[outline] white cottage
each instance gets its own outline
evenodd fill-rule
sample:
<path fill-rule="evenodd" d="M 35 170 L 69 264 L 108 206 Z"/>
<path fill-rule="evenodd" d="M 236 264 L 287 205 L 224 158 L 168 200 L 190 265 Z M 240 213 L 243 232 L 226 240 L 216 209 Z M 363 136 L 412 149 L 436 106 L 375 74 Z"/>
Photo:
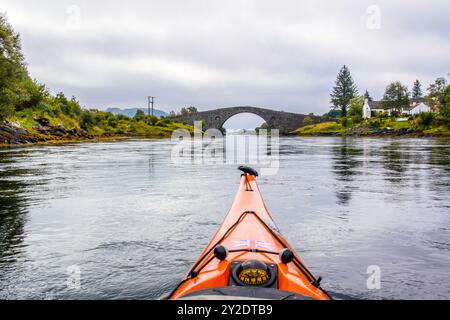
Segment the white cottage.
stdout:
<path fill-rule="evenodd" d="M 370 101 L 367 99 L 365 99 L 363 109 L 363 118 L 371 118 L 375 114 L 381 112 L 385 112 L 390 115 L 394 110 L 381 101 Z M 414 115 L 418 114 L 422 112 L 432 112 L 431 108 L 426 104 L 427 100 L 423 98 L 416 98 L 410 100 L 410 105 L 406 106 L 401 109 L 401 113 L 406 114 Z"/>
<path fill-rule="evenodd" d="M 422 98 L 411 99 L 411 103 L 409 108 L 404 108 L 402 112 L 407 113 L 411 115 L 415 115 L 420 113 L 423 112 L 430 112 L 432 111 L 430 107 L 426 104 L 428 101 L 426 99 Z"/>

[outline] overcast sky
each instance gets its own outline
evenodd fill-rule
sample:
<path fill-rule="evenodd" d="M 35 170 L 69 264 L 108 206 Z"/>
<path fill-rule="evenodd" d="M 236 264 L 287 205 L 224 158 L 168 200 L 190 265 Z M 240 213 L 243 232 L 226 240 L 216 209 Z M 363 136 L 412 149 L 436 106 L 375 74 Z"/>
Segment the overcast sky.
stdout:
<path fill-rule="evenodd" d="M 145 107 L 147 94 L 157 96 L 157 107 L 167 111 L 189 105 L 197 106 L 201 110 L 225 106 L 250 105 L 304 113 L 325 113 L 329 108 L 329 95 L 338 71 L 343 64 L 348 64 L 361 93 L 368 89 L 374 98 L 379 99 L 389 82 L 399 80 L 411 87 L 414 80 L 419 79 L 425 89 L 437 76 L 447 76 L 450 71 L 450 0 L 319 1 L 281 0 L 212 0 L 80 1 L 0 0 L 0 11 L 6 12 L 10 21 L 22 37 L 23 46 L 31 76 L 48 85 L 52 92 L 63 91 L 69 96 L 75 95 L 84 106 L 103 109 L 109 107 Z"/>

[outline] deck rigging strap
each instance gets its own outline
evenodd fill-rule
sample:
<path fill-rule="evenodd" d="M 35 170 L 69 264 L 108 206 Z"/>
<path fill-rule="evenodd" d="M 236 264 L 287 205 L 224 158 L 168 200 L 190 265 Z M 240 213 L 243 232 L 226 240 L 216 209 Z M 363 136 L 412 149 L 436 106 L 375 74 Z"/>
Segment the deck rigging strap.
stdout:
<path fill-rule="evenodd" d="M 246 191 L 253 191 L 252 187 L 251 186 L 250 182 L 248 178 L 248 174 L 246 173 L 241 174 L 244 176 L 245 176 L 246 184 Z"/>
<path fill-rule="evenodd" d="M 240 216 L 235 223 L 233 223 L 220 239 L 206 251 L 190 270 L 187 275 L 173 290 L 168 296 L 167 299 L 169 299 L 181 286 L 183 284 L 187 281 L 191 279 L 196 277 L 198 274 L 195 270 L 212 251 L 216 246 L 222 242 L 231 231 L 233 228 L 237 226 L 242 219 L 247 213 L 248 212 L 243 212 Z M 213 260 L 214 256 L 205 264 L 205 265 L 200 268 L 200 271 L 205 266 L 211 261 Z"/>
<path fill-rule="evenodd" d="M 287 248 L 288 247 L 278 236 L 267 224 L 264 220 L 259 217 L 254 211 L 244 211 L 239 217 L 229 228 L 219 240 L 206 251 L 190 270 L 185 279 L 180 282 L 168 296 L 169 299 L 185 282 L 194 278 L 199 274 L 201 270 L 209 264 L 216 257 L 213 256 L 197 270 L 195 270 L 205 259 L 214 249 L 215 247 L 221 243 L 238 224 L 242 221 L 243 217 L 249 214 L 252 214 L 258 219 L 283 247 Z M 314 277 L 298 258 L 295 254 L 293 261 L 296 267 L 307 277 L 311 284 L 319 288 L 321 278 L 317 279 Z M 240 250 L 230 250 L 230 252 L 250 251 L 271 254 L 280 254 L 278 253 L 269 251 L 254 249 L 242 249 Z M 324 293 L 331 298 L 325 290 L 321 288 Z"/>

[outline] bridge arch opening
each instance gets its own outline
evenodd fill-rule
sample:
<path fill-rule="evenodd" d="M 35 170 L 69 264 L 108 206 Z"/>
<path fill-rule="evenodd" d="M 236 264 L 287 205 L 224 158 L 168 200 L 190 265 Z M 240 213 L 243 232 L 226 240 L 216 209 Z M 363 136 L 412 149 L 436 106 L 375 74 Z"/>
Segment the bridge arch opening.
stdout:
<path fill-rule="evenodd" d="M 228 118 L 223 122 L 222 127 L 228 132 L 238 132 L 243 130 L 248 131 L 256 131 L 254 130 L 267 122 L 264 118 L 256 114 L 248 112 L 238 113 L 233 115 Z"/>

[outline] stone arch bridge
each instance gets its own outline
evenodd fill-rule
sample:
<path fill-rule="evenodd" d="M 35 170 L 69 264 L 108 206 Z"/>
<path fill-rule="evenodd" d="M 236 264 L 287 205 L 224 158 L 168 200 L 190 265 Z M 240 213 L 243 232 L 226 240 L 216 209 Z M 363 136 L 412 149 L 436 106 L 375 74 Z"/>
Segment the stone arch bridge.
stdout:
<path fill-rule="evenodd" d="M 249 106 L 237 106 L 235 107 L 231 107 L 199 112 L 192 114 L 181 116 L 176 116 L 171 119 L 188 124 L 193 125 L 195 121 L 199 121 L 203 120 L 205 123 L 204 129 L 206 130 L 211 128 L 220 129 L 227 120 L 233 116 L 242 113 L 249 113 L 258 115 L 265 121 L 270 129 L 279 129 L 280 135 L 288 135 L 293 131 L 303 126 L 303 120 L 307 115 L 281 111 Z M 321 120 L 316 116 L 311 116 L 314 123 L 318 122 Z"/>

